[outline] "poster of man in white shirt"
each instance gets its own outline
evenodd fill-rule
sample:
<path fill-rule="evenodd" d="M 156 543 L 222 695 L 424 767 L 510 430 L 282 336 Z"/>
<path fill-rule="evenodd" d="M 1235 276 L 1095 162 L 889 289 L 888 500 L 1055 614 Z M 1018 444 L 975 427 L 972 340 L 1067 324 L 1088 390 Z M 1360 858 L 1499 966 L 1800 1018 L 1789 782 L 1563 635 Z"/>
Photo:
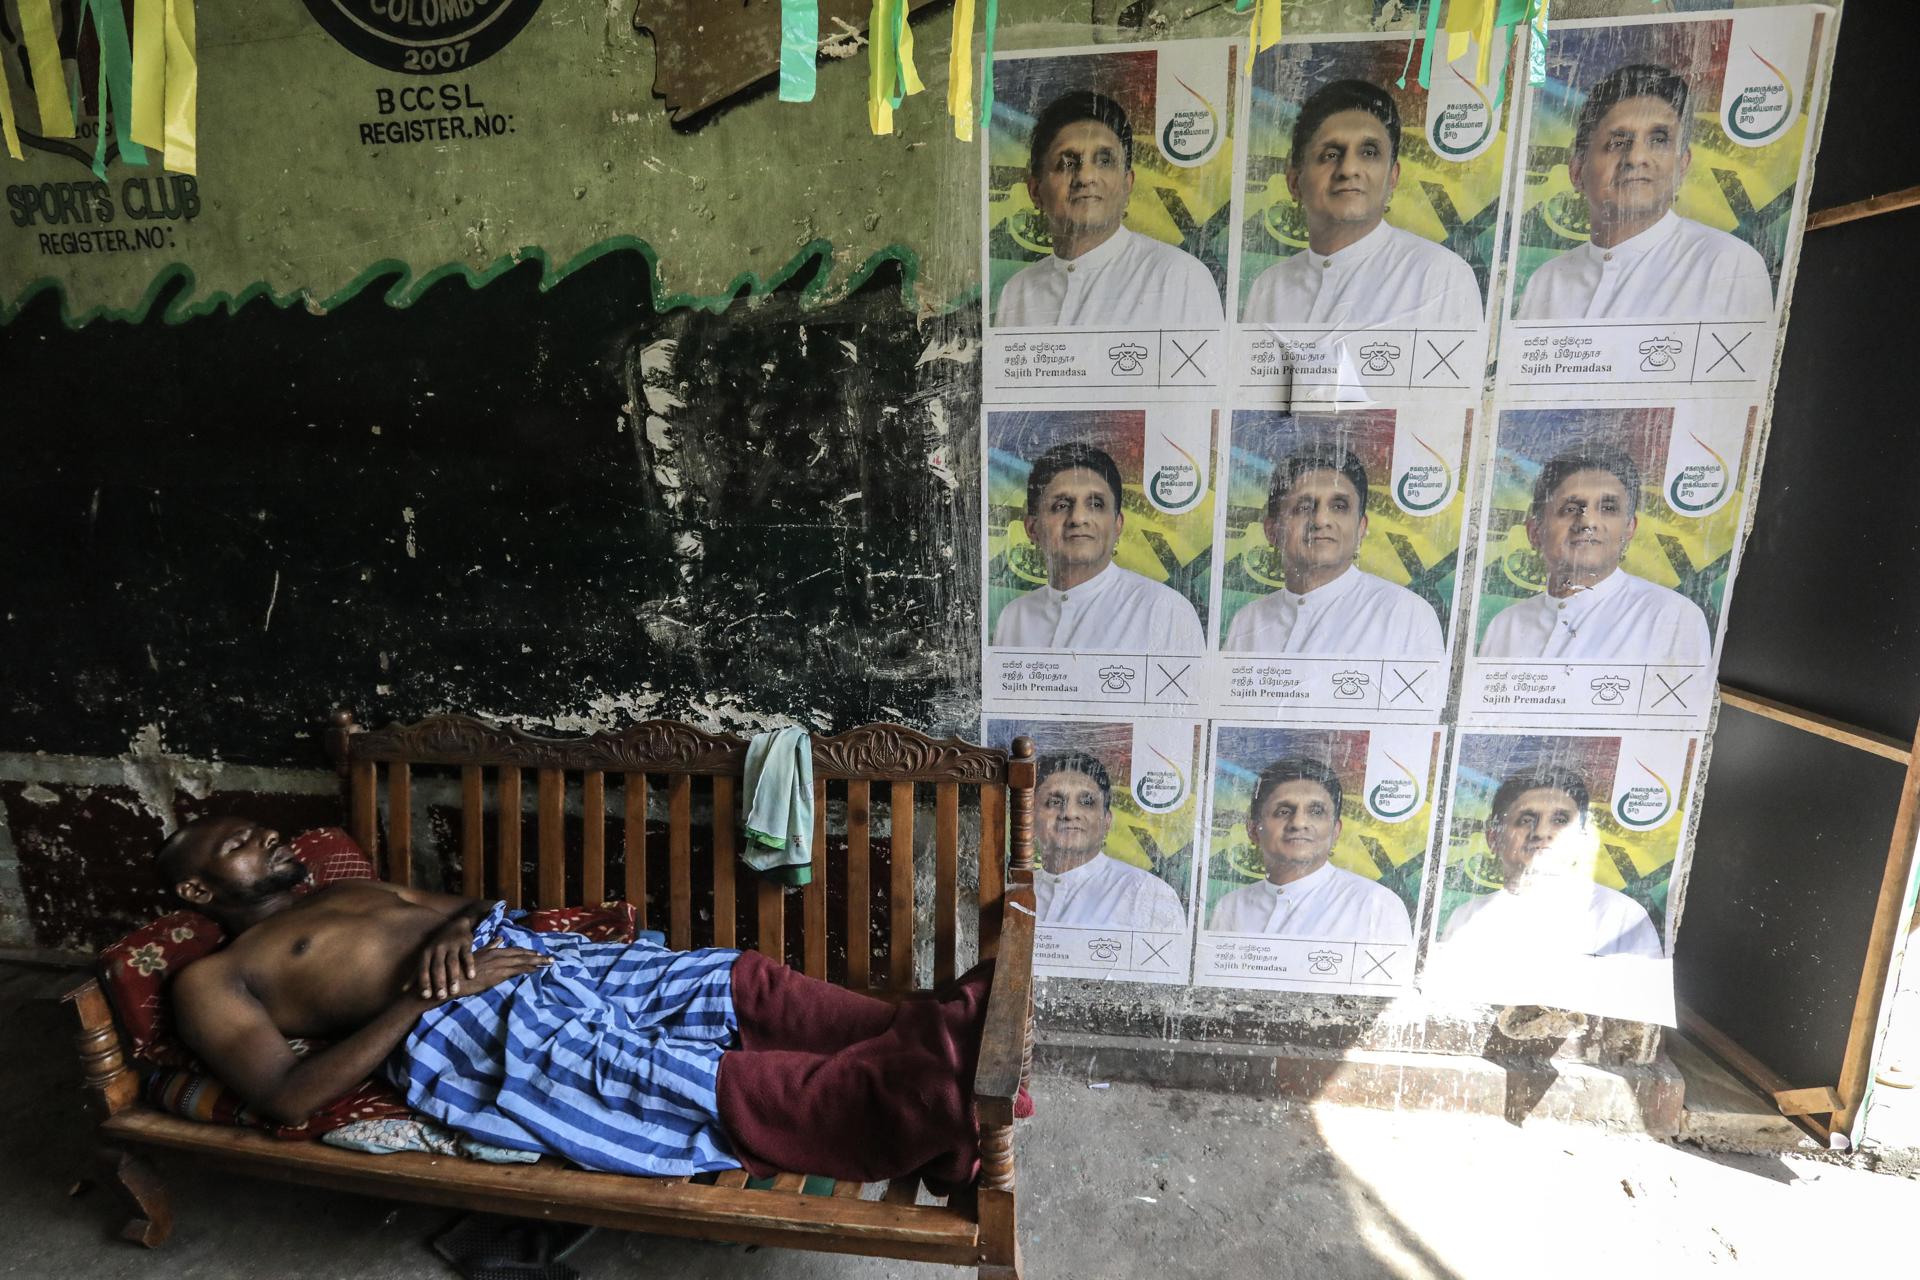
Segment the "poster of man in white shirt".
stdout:
<path fill-rule="evenodd" d="M 1670 67 L 1635 63 L 1612 70 L 1590 87 L 1579 115 L 1567 163 L 1568 181 L 1585 202 L 1589 240 L 1541 264 L 1520 294 L 1516 317 L 1524 321 L 1640 319 L 1709 320 L 1765 319 L 1773 312 L 1773 291 L 1768 265 L 1753 247 L 1732 234 L 1675 212 L 1674 206 L 1693 161 L 1694 96 L 1686 79 Z"/>
<path fill-rule="evenodd" d="M 1687 733 L 1553 735 L 1463 733 L 1458 746 L 1444 889 L 1436 920 L 1437 942 L 1425 985 L 1432 991 L 1474 999 L 1548 1004 L 1671 1022 L 1671 972 L 1666 960 L 1667 906 L 1684 826 L 1697 740 Z"/>
<path fill-rule="evenodd" d="M 1184 984 L 1190 972 L 1190 902 L 1201 803 L 1195 786 L 1204 742 L 1201 725 L 1194 721 L 1111 722 L 989 718 L 985 740 L 1005 747 L 1022 735 L 1035 742 L 1037 782 L 1033 802 L 1034 881 L 1037 918 L 1035 970 L 1047 974 Z"/>
<path fill-rule="evenodd" d="M 1463 693 L 1463 713 L 1499 723 L 1576 716 L 1586 723 L 1638 723 L 1650 718 L 1688 727 L 1702 724 L 1709 707 L 1717 623 L 1724 609 L 1744 502 L 1744 472 L 1755 409 L 1735 402 L 1709 401 L 1669 408 L 1611 409 L 1596 407 L 1503 411 L 1490 491 L 1478 623 L 1480 639 Z"/>
<path fill-rule="evenodd" d="M 1354 36 L 1281 43 L 1254 56 L 1240 247 L 1236 377 L 1242 388 L 1272 387 L 1278 401 L 1362 402 L 1382 387 L 1476 390 L 1484 366 L 1486 301 L 1501 231 L 1502 169 L 1510 147 L 1505 108 L 1492 88 L 1477 93 L 1478 49 L 1433 69 L 1431 90 L 1401 73 L 1409 50 L 1405 39 Z M 1494 52 L 1485 73 L 1493 85 L 1505 75 L 1505 49 Z"/>
<path fill-rule="evenodd" d="M 1207 879 L 1210 901 L 1197 963 L 1198 980 L 1222 985 L 1294 990 L 1380 990 L 1403 986 L 1413 978 L 1413 939 L 1434 809 L 1431 804 L 1443 733 L 1440 729 L 1275 728 L 1225 723 L 1217 726 Z"/>
<path fill-rule="evenodd" d="M 1230 131 L 1245 76 L 1234 74 L 1243 47 L 1231 40 L 1185 40 L 1152 45 L 1002 54 L 994 60 L 994 106 L 984 161 L 984 297 L 988 327 L 984 375 L 988 397 L 1108 390 L 1131 396 L 1160 389 L 1219 386 L 1225 372 L 1225 292 L 1231 243 L 1234 146 Z"/>
<path fill-rule="evenodd" d="M 1312 414 L 1238 411 L 1233 416 L 1228 495 L 1222 518 L 1222 642 L 1214 685 L 1216 705 L 1227 711 L 1262 710 L 1308 718 L 1379 712 L 1390 718 L 1436 719 L 1444 701 L 1446 655 L 1465 502 L 1462 487 L 1471 410 L 1457 406 Z"/>
<path fill-rule="evenodd" d="M 1509 313 L 1498 367 L 1507 389 L 1578 385 L 1575 395 L 1762 395 L 1772 373 L 1777 307 L 1803 221 L 1813 117 L 1824 94 L 1822 46 L 1832 28 L 1831 15 L 1814 6 L 1781 6 L 1749 11 L 1553 21 L 1540 56 L 1538 80 L 1515 95 L 1523 101 L 1527 181 L 1520 186 L 1509 270 Z"/>
<path fill-rule="evenodd" d="M 1140 411 L 988 411 L 984 475 L 988 529 L 983 550 L 988 701 L 995 707 L 1085 711 L 1115 706 L 1168 710 L 1197 705 L 1203 692 L 1205 635 L 1202 619 L 1210 589 L 1212 515 L 1210 463 L 1216 414 L 1204 408 L 1162 406 Z"/>
<path fill-rule="evenodd" d="M 1301 106 L 1292 126 L 1285 181 L 1308 233 L 1306 249 L 1264 269 L 1253 281 L 1241 314 L 1243 324 L 1354 329 L 1476 328 L 1483 322 L 1482 288 L 1471 267 L 1452 249 L 1386 222 L 1386 211 L 1400 184 L 1401 117 L 1396 101 L 1386 89 L 1363 80 L 1342 79 L 1316 89 Z"/>

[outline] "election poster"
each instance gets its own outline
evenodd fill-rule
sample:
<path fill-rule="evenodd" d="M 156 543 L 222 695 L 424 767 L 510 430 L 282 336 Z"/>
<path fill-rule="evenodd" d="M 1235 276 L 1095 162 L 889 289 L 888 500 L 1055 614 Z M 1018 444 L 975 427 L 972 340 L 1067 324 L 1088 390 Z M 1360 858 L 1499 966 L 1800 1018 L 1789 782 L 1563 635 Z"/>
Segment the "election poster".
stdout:
<path fill-rule="evenodd" d="M 1200 405 L 1154 405 L 1128 409 L 987 408 L 982 479 L 986 530 L 983 545 L 985 699 L 989 710 L 1175 715 L 1198 710 L 1203 692 L 1212 573 L 1214 453 L 1220 430 L 1219 411 Z"/>
<path fill-rule="evenodd" d="M 1191 40 L 998 55 L 995 59 L 993 108 L 983 153 L 983 294 L 987 332 L 983 377 L 988 399 L 1062 396 L 1081 401 L 1182 398 L 1223 385 L 1227 352 L 1225 307 L 1235 233 L 1232 213 L 1237 126 L 1244 113 L 1243 41 Z"/>
<path fill-rule="evenodd" d="M 1219 616 L 1212 706 L 1222 715 L 1249 717 L 1436 721 L 1446 701 L 1457 576 L 1467 503 L 1468 451 L 1474 412 L 1465 405 L 1429 402 L 1365 410 L 1305 412 L 1237 409 L 1232 416 L 1218 538 Z"/>
<path fill-rule="evenodd" d="M 1037 920 L 1033 966 L 1036 974 L 1183 985 L 1189 980 L 1196 849 L 1199 834 L 1204 726 L 1197 721 L 1161 720 L 1131 722 L 989 717 L 984 725 L 986 743 L 1007 748 L 1021 735 L 1035 743 L 1037 780 L 1033 803 L 1034 883 Z"/>
<path fill-rule="evenodd" d="M 1542 59 L 1542 81 L 1526 95 L 1524 196 L 1515 221 L 1500 376 L 1506 391 L 1531 397 L 1577 395 L 1635 398 L 1717 396 L 1763 400 L 1772 377 L 1778 303 L 1804 215 L 1808 166 L 1831 12 L 1815 5 L 1702 14 L 1552 21 Z"/>
<path fill-rule="evenodd" d="M 1462 690 L 1461 720 L 1478 723 L 1703 728 L 1712 705 L 1716 665 L 1745 514 L 1759 409 L 1736 401 L 1700 400 L 1656 408 L 1598 404 L 1503 409 L 1487 478 L 1472 645 Z"/>
<path fill-rule="evenodd" d="M 1253 989 L 1392 995 L 1409 989 L 1415 977 L 1416 933 L 1421 919 L 1437 805 L 1435 801 L 1446 731 L 1434 726 L 1292 726 L 1215 722 L 1211 758 L 1200 936 L 1194 978 L 1200 984 Z"/>
<path fill-rule="evenodd" d="M 1662 731 L 1532 733 L 1512 730 L 1461 731 L 1455 755 L 1433 942 L 1421 984 L 1431 994 L 1505 1004 L 1540 1004 L 1673 1026 L 1670 890 L 1687 828 L 1700 741 L 1696 734 Z"/>
<path fill-rule="evenodd" d="M 1476 83 L 1481 51 L 1472 41 L 1456 60 L 1436 59 L 1429 90 L 1403 72 L 1425 43 L 1400 36 L 1346 36 L 1281 43 L 1254 56 L 1240 207 L 1240 252 L 1233 306 L 1239 327 L 1233 376 L 1250 403 L 1295 404 L 1302 400 L 1365 401 L 1385 389 L 1478 397 L 1485 369 L 1487 304 L 1503 229 L 1503 174 L 1510 149 L 1509 104 L 1497 99 L 1507 71 L 1508 47 L 1489 50 L 1486 83 Z"/>

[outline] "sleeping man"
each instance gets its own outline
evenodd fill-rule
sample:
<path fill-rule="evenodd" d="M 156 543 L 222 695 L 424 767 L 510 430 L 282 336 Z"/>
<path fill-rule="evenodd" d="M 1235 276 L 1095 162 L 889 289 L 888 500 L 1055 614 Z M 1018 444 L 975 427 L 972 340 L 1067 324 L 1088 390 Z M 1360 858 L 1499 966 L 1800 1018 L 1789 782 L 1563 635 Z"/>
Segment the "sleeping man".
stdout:
<path fill-rule="evenodd" d="M 802 976 L 756 953 L 714 948 L 679 953 L 647 943 L 589 943 L 577 935 L 524 930 L 497 904 L 371 881 L 341 881 L 300 896 L 308 871 L 274 829 L 229 816 L 186 825 L 160 848 L 157 867 L 178 899 L 222 924 L 233 941 L 183 970 L 170 987 L 180 1035 L 206 1066 L 260 1114 L 294 1125 L 371 1075 L 384 1072 L 414 1111 L 486 1143 L 562 1156 L 587 1169 L 672 1176 L 744 1166 L 761 1175 L 781 1169 L 870 1182 L 914 1172 L 946 1184 L 969 1182 L 978 1157 L 971 1092 L 991 972 L 986 964 L 943 990 L 896 1005 Z M 302 1058 L 287 1047 L 289 1036 L 332 1041 Z"/>

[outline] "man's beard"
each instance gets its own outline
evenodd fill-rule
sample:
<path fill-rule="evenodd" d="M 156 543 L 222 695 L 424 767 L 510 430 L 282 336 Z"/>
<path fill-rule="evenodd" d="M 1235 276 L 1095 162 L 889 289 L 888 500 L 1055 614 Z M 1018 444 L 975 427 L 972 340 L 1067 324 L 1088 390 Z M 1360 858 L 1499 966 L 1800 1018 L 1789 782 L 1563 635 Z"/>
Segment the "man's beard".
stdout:
<path fill-rule="evenodd" d="M 251 907 L 280 896 L 307 882 L 311 873 L 306 864 L 298 859 L 291 859 L 284 864 L 263 874 L 248 886 L 235 889 L 229 896 L 230 904 L 237 907 Z"/>

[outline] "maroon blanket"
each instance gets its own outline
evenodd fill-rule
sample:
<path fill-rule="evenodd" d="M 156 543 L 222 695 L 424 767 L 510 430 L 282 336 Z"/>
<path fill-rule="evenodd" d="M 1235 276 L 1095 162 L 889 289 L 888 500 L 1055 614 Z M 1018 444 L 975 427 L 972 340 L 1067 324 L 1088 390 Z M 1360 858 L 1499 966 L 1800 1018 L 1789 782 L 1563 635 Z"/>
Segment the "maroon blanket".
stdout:
<path fill-rule="evenodd" d="M 972 1091 L 992 973 L 989 961 L 948 986 L 894 1005 L 800 975 L 749 951 L 734 965 L 733 992 L 743 1047 L 722 1057 L 717 1088 L 721 1121 L 743 1166 L 758 1177 L 789 1170 L 866 1183 L 917 1173 L 931 1182 L 957 1185 L 972 1182 L 978 1163 L 978 1138 Z"/>

